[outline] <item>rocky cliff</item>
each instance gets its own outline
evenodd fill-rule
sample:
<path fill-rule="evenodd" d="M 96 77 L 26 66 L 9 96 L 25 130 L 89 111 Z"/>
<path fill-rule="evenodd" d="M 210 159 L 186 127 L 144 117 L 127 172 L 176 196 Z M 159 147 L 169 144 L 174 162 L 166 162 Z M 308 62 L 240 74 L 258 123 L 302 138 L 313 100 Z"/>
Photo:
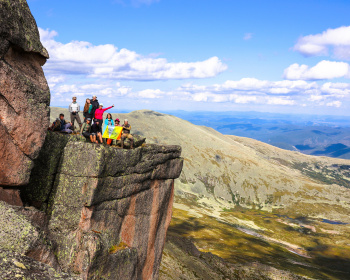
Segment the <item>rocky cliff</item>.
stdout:
<path fill-rule="evenodd" d="M 70 136 L 52 132 L 47 135 L 44 145 L 35 164 L 29 184 L 22 188 L 21 197 L 26 205 L 32 205 L 36 207 L 16 207 L 1 203 L 0 208 L 3 212 L 0 231 L 1 241 L 1 248 L 13 253 L 21 253 L 35 261 L 46 264 L 70 278 L 73 274 L 80 279 L 157 279 L 167 230 L 171 220 L 174 191 L 174 181 L 181 173 L 183 161 L 180 157 L 181 150 L 179 146 L 145 145 L 132 150 L 125 150 L 89 143 L 76 136 Z"/>
<path fill-rule="evenodd" d="M 45 133 L 49 120 L 50 92 L 42 68 L 48 57 L 48 53 L 41 43 L 36 23 L 25 0 L 10 1 L 0 0 L 0 132 L 1 136 L 0 145 L 2 151 L 0 155 L 0 186 L 19 186 L 28 183 L 31 170 L 33 166 L 33 160 L 37 157 L 45 139 Z M 16 195 L 7 190 L 7 194 L 11 196 Z"/>
<path fill-rule="evenodd" d="M 135 141 L 135 149 L 127 150 L 89 143 L 79 136 L 70 136 L 52 132 L 48 134 L 50 93 L 42 68 L 49 55 L 40 42 L 37 26 L 25 0 L 0 0 L 0 146 L 2 150 L 0 157 L 0 279 L 157 279 L 167 230 L 171 219 L 174 194 L 174 179 L 179 177 L 182 169 L 181 146 L 143 145 L 145 138 Z"/>

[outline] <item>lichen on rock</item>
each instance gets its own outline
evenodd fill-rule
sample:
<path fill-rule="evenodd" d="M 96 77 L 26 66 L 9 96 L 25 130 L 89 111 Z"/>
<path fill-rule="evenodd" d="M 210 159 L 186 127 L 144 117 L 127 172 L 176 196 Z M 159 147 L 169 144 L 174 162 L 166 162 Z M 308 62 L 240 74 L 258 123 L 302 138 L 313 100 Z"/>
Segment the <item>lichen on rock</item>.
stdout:
<path fill-rule="evenodd" d="M 20 186 L 28 183 L 31 169 L 33 168 L 33 161 L 38 155 L 41 147 L 44 142 L 49 121 L 50 92 L 42 68 L 48 57 L 48 53 L 41 43 L 36 23 L 25 0 L 18 0 L 14 1 L 0 0 L 0 132 L 2 136 L 0 140 L 0 145 L 3 151 L 0 155 L 0 185 L 7 186 Z"/>

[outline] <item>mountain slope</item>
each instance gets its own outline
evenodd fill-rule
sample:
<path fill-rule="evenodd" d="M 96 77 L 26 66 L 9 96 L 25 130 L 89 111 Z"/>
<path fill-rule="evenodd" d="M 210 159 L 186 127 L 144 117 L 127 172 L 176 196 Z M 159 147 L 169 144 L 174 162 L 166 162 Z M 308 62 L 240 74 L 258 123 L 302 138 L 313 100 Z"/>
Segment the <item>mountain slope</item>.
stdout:
<path fill-rule="evenodd" d="M 170 236 L 190 238 L 201 252 L 211 252 L 234 264 L 244 264 L 250 266 L 256 262 L 317 279 L 345 279 L 349 276 L 350 246 L 347 241 L 350 235 L 350 229 L 347 224 L 350 220 L 350 161 L 331 158 L 310 156 L 295 152 L 283 150 L 258 141 L 247 138 L 224 135 L 208 127 L 197 126 L 173 116 L 145 110 L 122 114 L 113 114 L 113 118 L 128 118 L 132 128 L 132 132 L 147 137 L 147 143 L 175 144 L 183 146 L 184 169 L 176 185 L 176 195 L 173 218 L 169 231 Z M 162 271 L 169 269 L 169 261 L 165 253 Z M 56 116 L 62 109 L 53 108 L 51 116 Z"/>

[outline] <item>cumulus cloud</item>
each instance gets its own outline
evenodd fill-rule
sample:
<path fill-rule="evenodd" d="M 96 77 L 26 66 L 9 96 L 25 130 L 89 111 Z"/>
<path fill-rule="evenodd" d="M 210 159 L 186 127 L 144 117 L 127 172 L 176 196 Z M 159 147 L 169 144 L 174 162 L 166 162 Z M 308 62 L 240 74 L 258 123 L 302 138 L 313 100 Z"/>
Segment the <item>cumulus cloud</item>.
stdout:
<path fill-rule="evenodd" d="M 297 51 L 306 56 L 327 56 L 332 53 L 334 57 L 341 59 L 350 59 L 350 26 L 343 26 L 338 28 L 332 29 L 328 29 L 321 33 L 313 35 L 304 36 L 299 38 L 293 49 Z"/>
<path fill-rule="evenodd" d="M 136 93 L 136 96 L 142 98 L 148 98 L 150 99 L 159 98 L 163 96 L 164 96 L 165 93 L 159 89 L 147 89 L 140 91 Z"/>
<path fill-rule="evenodd" d="M 340 62 L 323 60 L 312 67 L 304 64 L 300 65 L 296 63 L 291 65 L 284 70 L 284 78 L 291 80 L 313 80 L 332 79 L 336 78 L 349 77 L 349 64 L 344 62 Z"/>
<path fill-rule="evenodd" d="M 312 105 L 332 107 L 340 107 L 344 99 L 349 101 L 350 93 L 350 83 L 333 83 L 329 82 L 322 84 L 300 80 L 288 80 L 276 81 L 260 80 L 253 78 L 245 78 L 237 81 L 229 80 L 220 84 L 200 85 L 188 83 L 171 90 L 164 90 L 157 88 L 148 88 L 141 90 L 136 90 L 127 86 L 123 86 L 120 82 L 116 83 L 111 80 L 103 80 L 103 83 L 96 83 L 77 84 L 75 79 L 69 81 L 63 80 L 59 76 L 48 77 L 49 80 L 58 81 L 51 89 L 53 100 L 69 101 L 72 95 L 78 96 L 80 100 L 86 97 L 90 97 L 95 94 L 101 100 L 112 100 L 112 98 L 120 98 L 127 97 L 128 100 L 136 100 L 139 102 L 161 102 L 162 99 L 170 102 L 177 100 L 188 102 L 222 103 L 263 105 L 274 106 L 304 106 Z"/>
<path fill-rule="evenodd" d="M 180 88 L 185 91 L 191 90 L 194 91 L 208 91 L 218 93 L 244 93 L 250 95 L 263 95 L 267 94 L 278 95 L 283 95 L 290 94 L 313 89 L 317 86 L 315 82 L 308 82 L 300 80 L 296 81 L 285 80 L 281 81 L 277 81 L 259 80 L 255 78 L 243 78 L 243 79 L 236 81 L 229 80 L 221 84 L 215 84 L 211 86 L 201 86 L 189 84 L 185 84 Z"/>
<path fill-rule="evenodd" d="M 185 84 L 173 91 L 172 95 L 186 100 L 190 100 L 198 102 L 220 102 L 222 103 L 227 102 L 239 104 L 259 104 L 275 106 L 290 106 L 297 105 L 304 106 L 311 105 L 330 106 L 337 107 L 343 104 L 338 100 L 350 97 L 350 84 L 346 83 L 333 83 L 329 82 L 322 84 L 314 82 L 309 82 L 302 80 L 288 80 L 276 81 L 260 80 L 253 78 L 245 78 L 237 81 L 229 80 L 221 84 L 215 84 L 207 86 L 192 84 Z"/>
<path fill-rule="evenodd" d="M 338 101 L 333 101 L 328 103 L 325 105 L 331 107 L 335 107 L 339 108 L 342 104 L 342 102 Z"/>
<path fill-rule="evenodd" d="M 92 77 L 113 79 L 126 80 L 158 80 L 177 79 L 204 78 L 213 77 L 226 70 L 227 66 L 217 57 L 208 58 L 207 60 L 195 62 L 169 62 L 164 58 L 158 58 L 143 56 L 135 52 L 124 48 L 119 50 L 117 47 L 111 44 L 100 45 L 96 46 L 88 42 L 80 41 L 73 41 L 66 44 L 61 43 L 55 40 L 57 32 L 39 28 L 42 43 L 49 50 L 50 58 L 45 66 L 45 71 L 57 74 L 83 74 Z"/>

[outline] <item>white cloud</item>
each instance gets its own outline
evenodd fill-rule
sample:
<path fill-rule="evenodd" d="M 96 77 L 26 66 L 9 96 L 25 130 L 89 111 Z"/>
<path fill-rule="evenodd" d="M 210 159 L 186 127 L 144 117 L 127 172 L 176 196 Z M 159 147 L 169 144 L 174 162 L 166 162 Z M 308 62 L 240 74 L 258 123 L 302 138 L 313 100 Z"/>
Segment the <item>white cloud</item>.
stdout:
<path fill-rule="evenodd" d="M 55 76 L 49 76 L 47 79 L 48 84 L 50 88 L 54 87 L 57 83 L 60 83 L 66 80 L 65 76 L 61 75 L 57 75 Z"/>
<path fill-rule="evenodd" d="M 139 91 L 137 94 L 138 97 L 145 98 L 151 98 L 149 99 L 160 98 L 165 93 L 159 89 L 144 89 L 146 90 Z"/>
<path fill-rule="evenodd" d="M 341 59 L 350 59 L 350 26 L 343 26 L 338 28 L 332 29 L 328 29 L 321 33 L 313 35 L 304 36 L 299 38 L 293 49 L 297 51 L 306 56 L 324 56 L 328 55 L 332 52 L 335 57 Z"/>
<path fill-rule="evenodd" d="M 245 33 L 244 38 L 243 36 L 243 40 L 248 40 L 252 39 L 253 35 L 253 33 Z"/>
<path fill-rule="evenodd" d="M 295 100 L 291 100 L 290 98 L 286 97 L 268 97 L 267 100 L 267 104 L 274 105 L 292 105 L 296 104 Z"/>
<path fill-rule="evenodd" d="M 57 32 L 39 28 L 42 42 L 49 52 L 50 58 L 44 67 L 45 71 L 49 73 L 62 74 L 82 74 L 97 78 L 103 78 L 125 80 L 160 80 L 175 79 L 204 78 L 213 77 L 226 70 L 227 66 L 217 57 L 212 57 L 204 61 L 192 62 L 183 62 L 171 63 L 163 58 L 146 57 L 126 49 L 120 49 L 110 44 L 100 45 L 96 46 L 88 42 L 80 41 L 75 41 L 65 44 L 59 42 L 54 39 L 57 35 Z"/>
<path fill-rule="evenodd" d="M 333 107 L 337 107 L 337 108 L 341 106 L 342 104 L 342 102 L 338 101 L 332 101 L 334 102 L 330 102 L 326 104 L 326 106 Z"/>
<path fill-rule="evenodd" d="M 329 79 L 347 77 L 349 76 L 349 64 L 344 62 L 339 62 L 323 60 L 314 66 L 310 68 L 310 67 L 304 64 L 300 65 L 296 63 L 291 65 L 284 70 L 284 78 L 291 80 L 314 80 Z"/>
<path fill-rule="evenodd" d="M 137 102 L 156 102 L 160 104 L 164 101 L 168 103 L 176 100 L 185 102 L 220 103 L 243 104 L 252 104 L 266 106 L 299 106 L 306 107 L 311 105 L 316 106 L 339 107 L 342 105 L 342 101 L 350 101 L 350 83 L 333 83 L 329 82 L 322 84 L 300 80 L 293 81 L 289 80 L 275 81 L 260 80 L 251 78 L 245 78 L 237 81 L 229 80 L 221 84 L 203 85 L 188 83 L 172 90 L 164 90 L 157 88 L 148 88 L 141 90 L 135 90 L 130 87 L 124 86 L 111 80 L 102 80 L 104 83 L 70 84 L 65 81 L 59 82 L 51 89 L 52 95 L 54 102 L 58 100 L 65 102 L 75 95 L 79 97 L 79 102 L 83 102 L 84 98 L 90 97 L 95 94 L 102 101 L 116 99 L 116 105 L 118 99 L 127 96 L 128 100 L 137 100 Z"/>

